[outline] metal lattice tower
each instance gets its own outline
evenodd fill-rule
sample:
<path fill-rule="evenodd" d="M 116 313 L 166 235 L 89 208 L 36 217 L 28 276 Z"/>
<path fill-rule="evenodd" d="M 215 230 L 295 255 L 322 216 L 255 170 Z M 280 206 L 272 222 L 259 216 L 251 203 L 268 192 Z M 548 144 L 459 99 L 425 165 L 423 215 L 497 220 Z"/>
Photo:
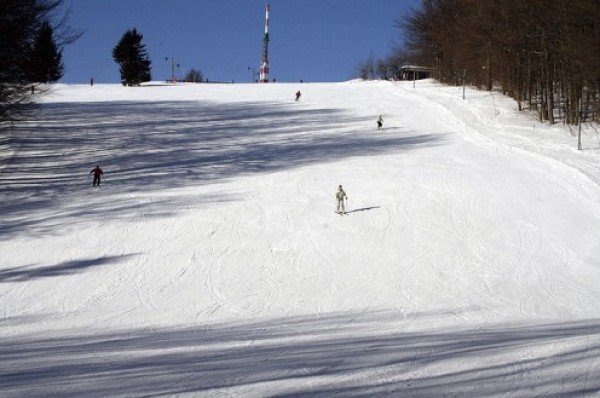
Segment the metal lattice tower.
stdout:
<path fill-rule="evenodd" d="M 269 18 L 270 6 L 268 3 L 266 6 L 265 29 L 264 37 L 263 42 L 263 53 L 261 61 L 260 69 L 259 82 L 263 82 L 265 83 L 269 81 L 269 60 L 268 55 L 269 33 Z"/>

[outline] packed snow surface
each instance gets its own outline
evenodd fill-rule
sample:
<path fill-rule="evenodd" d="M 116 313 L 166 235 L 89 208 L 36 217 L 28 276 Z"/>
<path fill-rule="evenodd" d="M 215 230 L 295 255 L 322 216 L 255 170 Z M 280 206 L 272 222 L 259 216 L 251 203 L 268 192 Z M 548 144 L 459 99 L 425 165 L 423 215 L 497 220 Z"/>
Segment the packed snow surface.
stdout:
<path fill-rule="evenodd" d="M 600 143 L 594 128 L 584 128 L 584 151 L 576 151 L 576 139 L 566 127 L 541 125 L 531 114 L 517 112 L 515 103 L 499 94 L 468 90 L 463 101 L 461 89 L 428 82 L 357 82 L 309 84 L 150 85 L 131 89 L 116 85 L 56 86 L 30 121 L 15 125 L 2 145 L 0 173 L 0 397 L 84 396 L 264 396 L 539 397 L 592 396 L 600 394 Z M 348 196 L 346 215 L 335 214 L 335 191 L 341 183 Z M 101 188 L 92 188 L 89 172 L 97 163 L 105 172 Z M 384 130 L 376 130 L 377 116 L 383 116 Z M 294 102 L 295 91 L 302 90 L 301 101 Z"/>

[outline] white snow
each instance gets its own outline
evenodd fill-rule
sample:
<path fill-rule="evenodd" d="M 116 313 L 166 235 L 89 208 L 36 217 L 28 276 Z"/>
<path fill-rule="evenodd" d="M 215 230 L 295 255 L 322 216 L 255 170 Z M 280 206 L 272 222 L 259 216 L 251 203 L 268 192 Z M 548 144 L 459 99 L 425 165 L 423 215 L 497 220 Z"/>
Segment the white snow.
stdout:
<path fill-rule="evenodd" d="M 14 127 L 10 158 L 3 158 L 0 178 L 0 396 L 273 396 L 532 397 L 598 396 L 600 392 L 600 143 L 592 127 L 584 131 L 584 151 L 576 151 L 576 139 L 562 126 L 541 125 L 533 115 L 517 113 L 515 102 L 498 94 L 469 90 L 462 101 L 462 88 L 441 86 L 431 81 L 398 83 L 352 81 L 347 83 L 190 85 L 126 88 L 115 85 L 56 86 L 32 121 Z M 349 215 L 335 215 L 335 190 L 341 183 L 348 195 Z M 101 188 L 92 188 L 88 172 L 98 163 L 106 174 Z M 375 120 L 381 113 L 386 130 L 377 132 Z M 296 90 L 302 90 L 301 102 L 292 101 Z"/>

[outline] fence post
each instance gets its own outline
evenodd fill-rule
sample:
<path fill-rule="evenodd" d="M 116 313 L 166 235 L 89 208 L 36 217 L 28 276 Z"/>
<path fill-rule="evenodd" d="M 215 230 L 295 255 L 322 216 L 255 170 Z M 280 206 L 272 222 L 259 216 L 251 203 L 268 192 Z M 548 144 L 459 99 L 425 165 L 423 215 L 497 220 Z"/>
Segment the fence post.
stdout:
<path fill-rule="evenodd" d="M 582 124 L 583 113 L 582 108 L 582 98 L 579 98 L 579 105 L 578 103 L 579 108 L 579 112 L 578 125 L 579 123 L 578 130 L 578 150 L 582 150 L 581 136 Z"/>
<path fill-rule="evenodd" d="M 466 77 L 466 69 L 463 69 L 463 87 L 462 98 L 464 101 L 465 97 L 465 93 Z"/>

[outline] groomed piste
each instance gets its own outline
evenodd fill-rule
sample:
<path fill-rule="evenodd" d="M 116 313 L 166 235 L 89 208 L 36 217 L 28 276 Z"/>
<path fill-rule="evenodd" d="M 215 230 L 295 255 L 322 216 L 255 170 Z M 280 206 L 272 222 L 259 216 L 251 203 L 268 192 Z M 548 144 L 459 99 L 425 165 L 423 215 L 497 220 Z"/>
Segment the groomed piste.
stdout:
<path fill-rule="evenodd" d="M 543 126 L 501 94 L 468 90 L 463 101 L 462 89 L 431 82 L 349 82 L 337 83 L 213 84 L 148 85 L 131 89 L 117 85 L 55 85 L 31 120 L 15 125 L 0 154 L 0 397 L 212 396 L 467 397 L 580 397 L 600 394 L 600 142 L 594 129 L 585 128 L 583 151 L 576 151 L 576 140 L 563 125 Z M 342 185 L 348 197 L 346 216 L 335 214 L 337 185 Z M 98 164 L 104 172 L 101 187 L 92 187 L 90 171 Z M 383 130 L 376 129 L 378 115 L 382 115 Z"/>

